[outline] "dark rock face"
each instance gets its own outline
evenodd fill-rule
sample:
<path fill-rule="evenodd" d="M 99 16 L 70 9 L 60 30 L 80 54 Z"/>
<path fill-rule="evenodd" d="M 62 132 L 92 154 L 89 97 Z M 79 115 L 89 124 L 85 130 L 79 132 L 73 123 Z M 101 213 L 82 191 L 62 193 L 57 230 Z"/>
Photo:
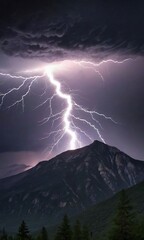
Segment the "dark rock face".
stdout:
<path fill-rule="evenodd" d="M 90 206 L 106 199 L 123 188 L 127 188 L 143 180 L 144 180 L 144 162 L 133 159 L 113 147 L 108 146 L 95 140 L 95 142 L 86 147 L 72 151 L 68 151 L 63 153 L 49 161 L 40 162 L 37 166 L 25 172 L 18 175 L 0 180 L 0 225 L 5 226 L 11 230 L 15 230 L 22 219 L 25 219 L 33 230 L 35 230 L 45 224 L 49 225 L 54 224 L 66 213 L 70 215 L 76 214 L 86 209 Z"/>

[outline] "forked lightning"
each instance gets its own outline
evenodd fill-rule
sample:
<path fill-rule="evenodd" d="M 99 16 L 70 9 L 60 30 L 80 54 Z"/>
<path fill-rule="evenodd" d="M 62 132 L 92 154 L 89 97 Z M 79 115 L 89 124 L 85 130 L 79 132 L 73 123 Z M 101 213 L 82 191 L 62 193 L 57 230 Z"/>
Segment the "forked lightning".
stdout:
<path fill-rule="evenodd" d="M 101 117 L 114 123 L 117 123 L 110 117 L 105 115 L 94 110 L 90 110 L 76 103 L 71 94 L 63 92 L 61 82 L 55 78 L 54 74 L 57 70 L 58 64 L 50 64 L 42 70 L 44 72 L 40 75 L 34 75 L 35 71 L 34 70 L 28 71 L 31 76 L 25 76 L 25 74 L 21 75 L 12 75 L 9 73 L 0 73 L 0 77 L 7 78 L 19 79 L 20 83 L 18 87 L 13 88 L 4 93 L 0 94 L 1 99 L 0 106 L 1 107 L 3 106 L 6 99 L 10 94 L 19 92 L 23 88 L 25 87 L 25 91 L 18 100 L 10 104 L 7 108 L 15 107 L 14 106 L 21 103 L 24 112 L 25 103 L 24 103 L 26 96 L 30 93 L 31 89 L 35 82 L 40 80 L 40 79 L 44 78 L 54 87 L 55 91 L 53 95 L 49 98 L 44 101 L 38 106 L 35 108 L 38 108 L 46 104 L 47 104 L 50 110 L 50 115 L 41 120 L 41 124 L 45 124 L 51 120 L 52 120 L 53 125 L 56 121 L 60 120 L 61 122 L 57 129 L 52 131 L 45 137 L 43 139 L 49 138 L 50 136 L 54 136 L 54 142 L 51 148 L 51 152 L 66 134 L 69 138 L 69 143 L 67 147 L 69 149 L 76 149 L 82 145 L 81 138 L 79 138 L 83 135 L 91 141 L 93 141 L 92 137 L 83 129 L 78 125 L 85 124 L 90 128 L 93 129 L 96 134 L 96 139 L 97 137 L 103 142 L 105 142 L 104 138 L 101 133 L 101 128 L 102 128 L 101 124 L 98 119 Z M 121 64 L 130 59 L 126 59 L 122 61 L 116 61 L 109 59 L 110 60 L 101 61 L 100 63 L 96 63 L 82 60 L 83 61 L 72 61 L 72 63 L 84 68 L 88 68 L 93 70 L 103 79 L 102 74 L 98 71 L 98 67 L 104 63 L 111 62 L 117 64 Z M 57 96 L 66 103 L 64 109 L 57 113 L 53 113 L 53 103 L 52 105 L 53 99 Z M 83 113 L 89 117 L 83 118 L 81 117 L 81 113 Z M 66 61 L 60 62 L 59 66 Z M 76 123 L 81 122 L 77 125 Z"/>

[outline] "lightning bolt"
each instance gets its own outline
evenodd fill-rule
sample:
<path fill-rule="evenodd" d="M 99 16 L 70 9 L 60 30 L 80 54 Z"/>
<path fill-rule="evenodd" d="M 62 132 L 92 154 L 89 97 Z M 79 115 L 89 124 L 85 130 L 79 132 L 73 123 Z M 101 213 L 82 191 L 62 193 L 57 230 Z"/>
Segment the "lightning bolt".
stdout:
<path fill-rule="evenodd" d="M 49 68 L 46 71 L 48 77 L 51 84 L 55 86 L 56 92 L 59 97 L 63 99 L 67 102 L 67 106 L 63 116 L 64 126 L 64 133 L 65 133 L 69 134 L 71 139 L 70 142 L 70 149 L 75 149 L 76 147 L 76 143 L 77 137 L 75 131 L 74 132 L 71 128 L 71 124 L 70 119 L 71 113 L 73 109 L 73 101 L 71 96 L 62 92 L 61 87 L 60 81 L 59 83 L 54 77 L 52 71 L 51 72 Z"/>
<path fill-rule="evenodd" d="M 40 79 L 44 79 L 48 80 L 52 87 L 53 86 L 55 91 L 53 95 L 45 100 L 34 109 L 37 109 L 45 105 L 49 107 L 50 111 L 49 115 L 40 121 L 40 125 L 45 124 L 51 120 L 52 122 L 52 128 L 60 119 L 60 124 L 57 124 L 56 130 L 52 130 L 46 137 L 40 139 L 47 139 L 52 136 L 54 136 L 54 142 L 51 148 L 51 152 L 63 138 L 66 134 L 70 138 L 68 149 L 75 149 L 82 146 L 82 142 L 79 137 L 83 135 L 91 141 L 93 141 L 92 137 L 78 125 L 75 123 L 79 122 L 87 126 L 93 130 L 102 142 L 105 142 L 100 130 L 102 126 L 98 119 L 101 118 L 111 121 L 116 124 L 117 122 L 110 117 L 96 111 L 87 109 L 84 107 L 77 104 L 70 93 L 66 93 L 62 90 L 62 86 L 61 82 L 54 77 L 54 73 L 58 67 L 62 67 L 62 63 L 64 65 L 66 60 L 61 63 L 57 65 L 58 64 L 52 64 L 47 66 L 42 69 L 37 70 L 44 72 L 40 75 L 32 75 L 36 70 L 29 70 L 25 71 L 25 75 L 29 73 L 33 76 L 17 75 L 13 75 L 9 73 L 0 73 L 0 76 L 7 78 L 18 79 L 20 82 L 19 86 L 11 89 L 4 93 L 0 93 L 1 100 L 0 105 L 1 109 L 4 105 L 5 101 L 11 94 L 19 92 L 23 90 L 24 92 L 20 97 L 20 98 L 10 104 L 6 109 L 9 109 L 21 103 L 22 105 L 22 110 L 24 111 L 25 104 L 24 101 L 27 96 L 31 91 L 32 86 Z M 98 67 L 105 63 L 111 62 L 115 64 L 121 64 L 132 59 L 126 59 L 122 61 L 117 61 L 109 59 L 99 62 L 101 63 L 93 63 L 95 62 L 81 60 L 81 61 L 74 60 L 73 63 L 83 68 L 88 68 L 93 70 L 100 76 L 103 81 L 104 79 L 102 75 L 99 70 L 98 72 Z M 66 107 L 65 107 L 60 111 L 56 113 L 53 113 L 53 102 L 56 97 L 58 97 L 65 102 Z M 80 112 L 88 116 L 88 117 L 83 118 L 78 115 Z M 42 96 L 46 94 L 45 90 Z"/>

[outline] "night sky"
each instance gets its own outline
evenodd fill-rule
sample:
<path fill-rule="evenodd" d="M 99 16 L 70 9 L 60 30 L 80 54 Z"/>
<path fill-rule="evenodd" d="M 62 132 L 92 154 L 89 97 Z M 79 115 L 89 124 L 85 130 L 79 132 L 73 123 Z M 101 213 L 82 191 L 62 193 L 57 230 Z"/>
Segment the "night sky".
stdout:
<path fill-rule="evenodd" d="M 89 110 L 94 110 L 104 114 L 113 119 L 116 123 L 102 117 L 96 117 L 102 126 L 99 126 L 95 121 L 91 121 L 99 130 L 106 143 L 116 147 L 128 154 L 134 158 L 144 160 L 144 44 L 144 6 L 143 1 L 124 1 L 84 0 L 62 1 L 58 0 L 44 1 L 18 1 L 4 0 L 0 4 L 0 72 L 5 74 L 8 73 L 12 75 L 22 75 L 27 70 L 40 69 L 55 63 L 58 65 L 53 75 L 61 82 L 64 92 L 70 94 L 76 103 L 84 107 Z M 59 121 L 53 129 L 51 120 L 42 125 L 40 121 L 50 114 L 50 110 L 47 104 L 37 107 L 53 95 L 55 90 L 44 77 L 36 82 L 32 87 L 24 102 L 24 113 L 21 103 L 17 104 L 10 108 L 8 108 L 24 94 L 28 86 L 24 86 L 20 91 L 15 91 L 9 94 L 6 98 L 0 109 L 0 165 L 1 169 L 0 174 L 6 172 L 9 165 L 21 164 L 23 170 L 25 165 L 32 166 L 41 160 L 50 158 L 59 153 L 69 149 L 69 136 L 65 136 L 50 153 L 51 146 L 55 140 L 53 136 L 47 138 L 50 132 L 56 130 L 59 123 Z M 20 79 L 7 77 L 0 75 L 0 94 L 8 92 L 11 88 L 16 88 L 21 84 Z M 86 124 L 79 121 L 75 120 L 75 124 L 89 135 L 92 140 L 101 140 L 96 132 Z M 64 101 L 56 97 L 53 103 L 53 110 L 55 114 L 65 108 Z M 81 146 L 90 144 L 91 140 L 87 138 L 81 132 L 80 137 Z M 74 114 L 90 121 L 90 117 L 75 109 Z M 103 61 L 98 67 L 90 64 L 79 64 L 78 61 L 85 61 L 98 64 Z M 109 58 L 121 63 L 107 62 Z"/>

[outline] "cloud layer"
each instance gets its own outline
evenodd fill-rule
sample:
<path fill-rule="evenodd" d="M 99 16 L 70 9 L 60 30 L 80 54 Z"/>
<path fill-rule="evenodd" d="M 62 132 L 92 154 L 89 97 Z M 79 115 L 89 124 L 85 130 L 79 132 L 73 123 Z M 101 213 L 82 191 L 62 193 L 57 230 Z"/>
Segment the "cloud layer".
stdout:
<path fill-rule="evenodd" d="M 9 55 L 43 59 L 47 61 L 78 58 L 102 59 L 108 57 L 109 55 L 132 54 L 138 54 L 143 55 L 144 51 L 144 28 L 143 5 L 140 0 L 136 5 L 133 0 L 124 2 L 120 1 L 73 1 L 68 3 L 68 1 L 39 1 L 36 3 L 32 0 L 29 4 L 25 1 L 10 1 L 6 0 L 1 6 L 1 18 L 0 29 L 1 27 L 0 47 L 2 51 Z"/>

